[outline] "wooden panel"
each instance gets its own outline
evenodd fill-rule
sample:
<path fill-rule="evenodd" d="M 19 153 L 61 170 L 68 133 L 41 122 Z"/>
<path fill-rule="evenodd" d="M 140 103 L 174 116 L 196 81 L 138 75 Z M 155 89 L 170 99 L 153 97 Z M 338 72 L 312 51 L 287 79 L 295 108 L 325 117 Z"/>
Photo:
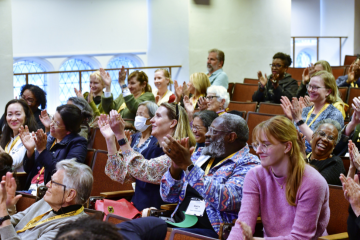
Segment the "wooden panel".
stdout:
<path fill-rule="evenodd" d="M 232 82 L 233 83 L 229 83 L 228 88 L 228 90 L 227 90 L 229 94 L 231 100 L 231 98 L 233 93 L 234 83 Z"/>
<path fill-rule="evenodd" d="M 258 85 L 256 84 L 248 84 L 236 83 L 234 86 L 234 88 L 233 95 L 231 100 L 233 101 L 248 102 L 252 102 L 252 96 L 254 93 L 254 92 L 258 90 Z"/>
<path fill-rule="evenodd" d="M 124 217 L 123 217 L 113 214 L 108 214 L 106 217 L 105 221 L 115 224 L 115 225 L 123 222 L 130 221 L 132 220 Z"/>
<path fill-rule="evenodd" d="M 359 97 L 360 95 L 360 88 L 354 88 L 350 87 L 348 95 L 347 102 L 349 106 L 349 109 L 348 113 L 352 107 L 353 100 L 355 97 Z"/>
<path fill-rule="evenodd" d="M 239 102 L 231 101 L 228 106 L 229 110 L 230 111 L 234 110 L 239 111 L 243 111 L 247 112 L 251 111 L 255 112 L 256 110 L 257 103 L 255 102 Z"/>
<path fill-rule="evenodd" d="M 20 212 L 25 210 L 34 203 L 36 202 L 36 196 L 34 196 L 30 194 L 21 194 L 22 196 L 18 202 L 17 201 L 16 208 L 17 212 Z M 17 191 L 17 195 L 19 194 Z"/>
<path fill-rule="evenodd" d="M 347 232 L 347 219 L 349 214 L 348 211 L 349 204 L 347 200 L 345 199 L 342 188 L 341 186 L 329 185 L 330 194 L 329 199 L 330 214 L 330 218 L 329 223 L 327 227 L 327 230 L 329 234 L 335 234 L 345 232 Z"/>
<path fill-rule="evenodd" d="M 343 162 L 345 170 L 345 176 L 347 176 L 349 169 L 350 165 L 350 161 L 349 157 L 341 156 L 341 158 Z"/>
<path fill-rule="evenodd" d="M 345 72 L 346 67 L 344 66 L 341 66 L 337 67 L 332 67 L 332 73 L 335 79 L 336 80 L 339 76 L 343 76 Z"/>
<path fill-rule="evenodd" d="M 280 115 L 284 115 L 283 109 L 282 108 L 280 104 L 268 103 L 261 102 L 259 106 L 259 108 L 258 112 L 262 113 L 273 114 Z"/>
<path fill-rule="evenodd" d="M 268 114 L 252 112 L 248 112 L 246 120 L 249 128 L 249 135 L 248 144 L 251 144 L 252 142 L 252 134 L 253 130 L 258 124 L 271 118 L 272 117 L 277 116 L 273 114 Z"/>
<path fill-rule="evenodd" d="M 85 208 L 84 207 L 84 212 L 88 215 L 94 217 L 94 218 L 99 220 L 103 220 L 104 218 L 105 213 L 101 211 L 91 209 Z"/>
<path fill-rule="evenodd" d="M 348 92 L 349 88 L 347 87 L 340 87 L 338 88 L 340 95 L 340 96 L 344 103 L 345 102 L 347 101 Z"/>
<path fill-rule="evenodd" d="M 293 68 L 289 67 L 287 71 L 287 73 L 291 74 L 291 77 L 296 80 L 302 80 L 302 74 L 305 68 Z"/>
<path fill-rule="evenodd" d="M 208 237 L 192 233 L 184 231 L 179 230 L 177 229 L 173 229 L 170 236 L 170 240 L 212 240 L 216 238 L 214 238 Z"/>
<path fill-rule="evenodd" d="M 91 147 L 92 149 L 101 150 L 107 150 L 107 147 L 105 139 L 101 133 L 99 128 L 95 128 L 94 130 L 93 128 L 93 134 L 90 139 L 89 142 L 92 142 L 92 144 L 89 143 L 88 148 L 90 148 L 89 145 L 93 145 Z M 117 141 L 116 140 L 116 145 L 117 149 L 119 149 L 119 145 Z"/>
<path fill-rule="evenodd" d="M 87 149 L 87 153 L 86 158 L 84 163 L 91 168 L 93 164 L 93 162 L 95 155 L 95 150 L 93 149 Z"/>
<path fill-rule="evenodd" d="M 344 61 L 344 65 L 351 65 L 353 62 L 354 61 L 356 60 L 357 56 L 349 55 L 345 55 Z"/>
<path fill-rule="evenodd" d="M 244 78 L 244 82 L 242 83 L 253 84 L 258 84 L 259 80 L 256 78 Z"/>

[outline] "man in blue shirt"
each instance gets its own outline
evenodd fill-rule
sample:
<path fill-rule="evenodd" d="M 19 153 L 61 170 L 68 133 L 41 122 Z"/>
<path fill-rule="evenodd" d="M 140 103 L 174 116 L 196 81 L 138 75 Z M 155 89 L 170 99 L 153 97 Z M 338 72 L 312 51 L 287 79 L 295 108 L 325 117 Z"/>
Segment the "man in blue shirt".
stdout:
<path fill-rule="evenodd" d="M 222 69 L 224 62 L 225 59 L 224 52 L 220 50 L 216 49 L 211 49 L 210 51 L 209 49 L 209 54 L 207 60 L 207 66 L 208 72 L 207 74 L 209 78 L 211 85 L 220 86 L 222 86 L 228 89 L 228 82 L 229 84 L 228 78 L 226 74 Z"/>

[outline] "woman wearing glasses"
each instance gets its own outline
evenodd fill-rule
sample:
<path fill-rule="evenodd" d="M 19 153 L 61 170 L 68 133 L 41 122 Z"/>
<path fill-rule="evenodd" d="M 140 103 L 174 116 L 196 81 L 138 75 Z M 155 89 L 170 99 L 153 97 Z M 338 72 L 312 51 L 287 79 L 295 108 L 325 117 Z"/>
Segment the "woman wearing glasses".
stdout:
<path fill-rule="evenodd" d="M 231 231 L 228 240 L 243 239 L 252 240 L 258 215 L 260 211 L 263 226 L 265 239 L 267 237 L 277 239 L 316 239 L 323 234 L 329 221 L 330 216 L 329 203 L 329 190 L 328 185 L 323 177 L 313 168 L 306 164 L 303 155 L 303 143 L 292 122 L 286 118 L 281 116 L 276 116 L 257 125 L 253 131 L 253 146 L 259 156 L 261 161 L 261 165 L 250 170 L 245 177 L 241 207 L 235 226 Z"/>
<path fill-rule="evenodd" d="M 189 122 L 185 110 L 180 106 L 176 104 L 162 103 L 157 110 L 154 117 L 150 121 L 152 125 L 152 130 L 151 134 L 158 140 L 159 144 L 145 150 L 141 154 L 133 150 L 125 135 L 125 122 L 115 110 L 110 112 L 109 120 L 106 115 L 101 115 L 99 121 L 100 130 L 106 140 L 108 152 L 108 160 L 105 169 L 105 173 L 113 180 L 122 183 L 126 181 L 131 181 L 136 180 L 135 194 L 132 199 L 134 206 L 141 212 L 144 208 L 155 207 L 159 209 L 163 202 L 160 195 L 160 181 L 163 175 L 168 169 L 171 163 L 171 159 L 164 153 L 161 147 L 164 136 L 171 135 L 177 139 L 189 137 L 191 146 L 195 146 L 195 140 L 190 128 Z M 115 137 L 120 145 L 121 153 L 117 151 L 115 141 Z"/>
<path fill-rule="evenodd" d="M 288 98 L 283 97 L 281 101 L 285 116 L 294 122 L 300 131 L 305 136 L 306 152 L 308 153 L 312 151 L 310 143 L 313 133 L 315 124 L 324 119 L 330 118 L 336 121 L 343 127 L 344 125 L 344 120 L 341 112 L 333 105 L 337 101 L 338 89 L 335 80 L 332 74 L 325 71 L 319 71 L 312 76 L 307 88 L 309 95 L 309 100 L 315 105 L 303 108 L 302 108 L 296 98 L 293 98 L 292 104 Z"/>
<path fill-rule="evenodd" d="M 84 118 L 91 117 L 91 114 L 85 111 L 81 111 L 77 106 L 68 104 L 57 107 L 56 111 L 52 120 L 46 115 L 42 116 L 42 120 L 46 128 L 50 127 L 50 132 L 45 134 L 41 128 L 35 133 L 30 133 L 29 128 L 26 126 L 20 128 L 20 138 L 27 151 L 24 160 L 24 169 L 28 174 L 25 186 L 27 190 L 31 186 L 30 190 L 36 190 L 38 186 L 46 184 L 50 180 L 55 168 L 57 162 L 66 159 L 76 158 L 78 162 L 84 163 L 87 151 L 87 140 L 78 134 L 80 131 Z"/>
<path fill-rule="evenodd" d="M 5 120 L 2 136 L 0 142 L 0 152 L 6 152 L 12 157 L 13 161 L 13 166 L 12 164 L 14 170 L 23 172 L 23 161 L 26 151 L 26 149 L 20 139 L 19 132 L 19 128 L 22 126 L 27 125 L 30 131 L 36 131 L 38 128 L 33 115 L 29 106 L 25 100 L 21 99 L 14 99 L 9 101 L 6 105 L 4 114 L 6 121 Z"/>
<path fill-rule="evenodd" d="M 292 61 L 290 56 L 284 53 L 278 52 L 273 56 L 273 60 L 270 65 L 272 73 L 268 78 L 266 74 L 264 78 L 261 71 L 258 72 L 259 86 L 258 90 L 252 95 L 252 100 L 258 102 L 266 102 L 277 103 L 279 104 L 282 96 L 285 96 L 290 99 L 295 96 L 297 91 L 298 87 L 297 81 L 292 78 L 290 74 L 286 73 L 287 69 L 291 65 Z"/>

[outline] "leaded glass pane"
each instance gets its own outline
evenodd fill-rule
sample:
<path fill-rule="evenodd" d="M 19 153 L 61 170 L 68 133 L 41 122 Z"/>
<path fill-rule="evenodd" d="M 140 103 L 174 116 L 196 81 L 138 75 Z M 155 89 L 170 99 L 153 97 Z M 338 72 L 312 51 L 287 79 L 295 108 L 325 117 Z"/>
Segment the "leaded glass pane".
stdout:
<path fill-rule="evenodd" d="M 25 73 L 42 72 L 46 72 L 46 69 L 40 64 L 36 62 L 27 60 L 22 60 L 24 61 L 20 61 L 13 64 L 13 72 L 16 73 Z M 31 84 L 36 85 L 43 89 L 46 93 L 47 80 L 46 82 L 46 74 L 31 74 L 28 79 L 28 83 Z M 19 97 L 20 95 L 20 91 L 22 86 L 26 84 L 26 76 L 24 75 L 15 75 L 14 77 L 13 75 L 14 93 L 14 97 Z"/>
<path fill-rule="evenodd" d="M 69 73 L 61 73 L 60 76 L 59 85 L 60 89 L 59 96 L 61 104 L 65 104 L 68 98 L 75 95 L 74 88 L 80 89 L 79 82 L 79 72 L 71 72 Z M 93 69 L 92 65 L 88 62 L 81 59 L 69 59 L 60 67 L 60 71 L 84 70 L 88 70 Z M 91 72 L 82 72 L 82 93 L 89 91 L 89 79 Z"/>

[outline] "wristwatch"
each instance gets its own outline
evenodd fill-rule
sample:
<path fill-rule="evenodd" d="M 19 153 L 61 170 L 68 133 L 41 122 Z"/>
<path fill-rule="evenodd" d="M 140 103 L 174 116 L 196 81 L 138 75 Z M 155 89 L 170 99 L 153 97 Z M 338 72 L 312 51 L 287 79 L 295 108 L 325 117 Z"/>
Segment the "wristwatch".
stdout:
<path fill-rule="evenodd" d="M 128 141 L 128 140 L 125 136 L 125 138 L 118 140 L 119 145 L 121 146 L 125 145 Z"/>
<path fill-rule="evenodd" d="M 0 224 L 1 226 L 3 222 L 7 220 L 10 220 L 10 216 L 8 215 L 5 216 L 0 218 Z"/>
<path fill-rule="evenodd" d="M 192 164 L 188 166 L 185 172 L 186 174 L 187 175 L 188 175 L 190 171 L 191 171 L 194 166 L 194 164 Z"/>
<path fill-rule="evenodd" d="M 120 89 L 127 88 L 127 85 L 125 84 L 119 86 L 122 88 Z"/>
<path fill-rule="evenodd" d="M 296 125 L 299 126 L 305 123 L 303 122 L 305 121 L 301 120 L 297 122 Z"/>

